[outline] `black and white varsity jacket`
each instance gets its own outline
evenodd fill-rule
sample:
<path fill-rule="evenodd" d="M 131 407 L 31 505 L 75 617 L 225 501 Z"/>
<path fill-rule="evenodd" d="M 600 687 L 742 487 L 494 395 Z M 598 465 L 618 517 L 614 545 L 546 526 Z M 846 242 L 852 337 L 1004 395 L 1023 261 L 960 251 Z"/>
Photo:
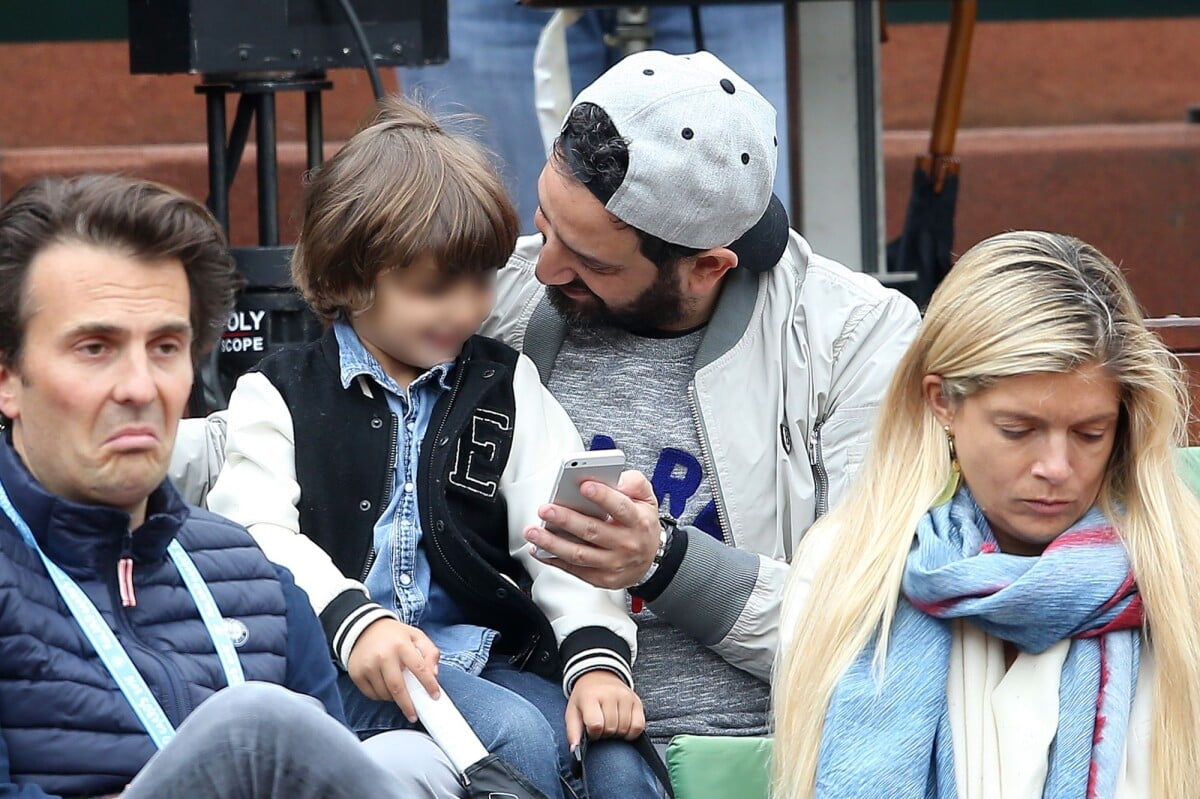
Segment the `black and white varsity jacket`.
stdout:
<path fill-rule="evenodd" d="M 549 498 L 562 456 L 583 447 L 566 413 L 541 384 L 533 363 L 504 344 L 475 336 L 466 343 L 451 374 L 453 389 L 439 398 L 421 447 L 417 486 L 424 548 L 435 580 L 448 591 L 470 622 L 499 631 L 495 647 L 522 667 L 552 679 L 560 676 L 568 694 L 577 676 L 597 668 L 612 670 L 632 685 L 631 664 L 636 651 L 634 624 L 627 614 L 623 592 L 600 590 L 531 556 L 521 531 L 539 522 L 535 509 Z M 363 375 L 343 389 L 337 340 L 331 329 L 318 341 L 269 356 L 239 381 L 227 408 L 226 462 L 206 501 L 210 509 L 246 526 L 270 558 L 290 569 L 309 596 L 327 634 L 335 658 L 344 668 L 358 636 L 371 622 L 391 613 L 371 600 L 363 583 L 373 557 L 373 527 L 389 501 L 399 422 L 390 411 L 382 388 Z"/>

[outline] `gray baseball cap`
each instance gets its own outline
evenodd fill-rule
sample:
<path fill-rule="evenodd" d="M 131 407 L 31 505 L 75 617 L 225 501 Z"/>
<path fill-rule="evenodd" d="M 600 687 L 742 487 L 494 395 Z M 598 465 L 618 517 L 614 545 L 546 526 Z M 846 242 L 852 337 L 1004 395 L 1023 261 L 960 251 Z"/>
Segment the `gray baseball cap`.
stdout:
<path fill-rule="evenodd" d="M 590 103 L 603 108 L 628 144 L 629 162 L 625 178 L 604 207 L 627 224 L 674 244 L 702 249 L 727 246 L 737 252 L 742 265 L 760 272 L 773 266 L 785 249 L 789 235 L 786 212 L 773 190 L 777 161 L 776 111 L 760 93 L 712 54 L 703 51 L 687 55 L 674 55 L 659 51 L 644 51 L 625 57 L 580 93 L 572 104 Z"/>

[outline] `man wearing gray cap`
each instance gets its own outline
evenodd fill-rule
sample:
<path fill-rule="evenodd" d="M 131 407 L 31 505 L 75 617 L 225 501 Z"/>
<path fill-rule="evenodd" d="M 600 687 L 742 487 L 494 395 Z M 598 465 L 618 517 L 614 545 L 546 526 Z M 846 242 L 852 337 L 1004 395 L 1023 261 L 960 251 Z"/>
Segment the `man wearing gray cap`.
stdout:
<path fill-rule="evenodd" d="M 528 354 L 592 448 L 620 447 L 631 465 L 617 489 L 586 482 L 583 490 L 612 515 L 603 523 L 558 506 L 543 506 L 541 516 L 582 539 L 571 542 L 537 526 L 525 530 L 528 541 L 558 557 L 547 561 L 601 587 L 629 588 L 641 630 L 635 680 L 645 704 L 649 731 L 659 742 L 677 733 L 755 735 L 767 732 L 768 683 L 779 639 L 779 606 L 789 560 L 806 528 L 841 495 L 865 453 L 875 411 L 920 319 L 914 306 L 897 292 L 816 254 L 788 225 L 785 210 L 772 192 L 778 148 L 774 109 L 756 90 L 708 52 L 679 56 L 654 51 L 635 54 L 618 63 L 576 98 L 539 182 L 538 236 L 524 238 L 499 277 L 497 305 L 484 330 Z"/>

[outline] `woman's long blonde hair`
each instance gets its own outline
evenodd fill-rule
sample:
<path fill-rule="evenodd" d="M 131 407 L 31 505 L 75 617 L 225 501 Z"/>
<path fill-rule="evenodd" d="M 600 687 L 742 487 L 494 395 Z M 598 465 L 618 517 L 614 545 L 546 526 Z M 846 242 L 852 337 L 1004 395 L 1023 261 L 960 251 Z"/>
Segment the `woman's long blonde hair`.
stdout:
<path fill-rule="evenodd" d="M 916 524 L 948 483 L 950 463 L 946 438 L 926 402 L 922 387 L 924 375 L 940 375 L 949 398 L 955 402 L 1008 376 L 1042 372 L 1066 373 L 1092 361 L 1103 364 L 1122 390 L 1121 418 L 1100 501 L 1126 544 L 1142 596 L 1157 661 L 1151 770 L 1154 797 L 1200 797 L 1200 505 L 1176 472 L 1176 448 L 1186 443 L 1187 397 L 1179 363 L 1144 325 L 1142 315 L 1119 269 L 1096 249 L 1072 237 L 1040 232 L 1012 232 L 989 238 L 964 254 L 933 297 L 917 337 L 897 368 L 878 416 L 871 451 L 847 496 L 818 525 L 834 525 L 838 538 L 814 580 L 807 603 L 794 590 L 795 578 L 785 594 L 782 618 L 789 621 L 774 678 L 776 797 L 812 797 L 826 712 L 836 684 L 853 659 L 879 632 L 874 664 L 883 670 L 905 563 Z"/>

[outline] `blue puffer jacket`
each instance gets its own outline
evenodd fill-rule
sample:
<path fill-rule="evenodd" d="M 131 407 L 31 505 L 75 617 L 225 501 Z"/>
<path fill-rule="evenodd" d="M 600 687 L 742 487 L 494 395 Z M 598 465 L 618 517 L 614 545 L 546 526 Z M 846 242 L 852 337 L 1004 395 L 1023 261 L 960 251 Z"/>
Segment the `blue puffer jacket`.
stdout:
<path fill-rule="evenodd" d="M 0 481 L 46 554 L 76 580 L 102 614 L 175 726 L 226 682 L 206 628 L 165 547 L 177 537 L 208 584 L 224 617 L 240 621 L 248 633 L 236 648 L 247 679 L 277 683 L 320 699 L 337 719 L 343 718 L 334 672 L 322 632 L 306 598 L 286 571 L 271 565 L 241 526 L 185 504 L 171 485 L 165 482 L 150 498 L 146 521 L 131 537 L 136 608 L 120 607 L 116 565 L 128 532 L 129 515 L 113 508 L 77 504 L 51 495 L 28 473 L 5 434 L 0 442 Z M 26 797 L 99 795 L 119 792 L 155 752 L 154 745 L 86 637 L 65 606 L 37 554 L 27 546 L 5 514 L 0 514 L 0 796 Z"/>

